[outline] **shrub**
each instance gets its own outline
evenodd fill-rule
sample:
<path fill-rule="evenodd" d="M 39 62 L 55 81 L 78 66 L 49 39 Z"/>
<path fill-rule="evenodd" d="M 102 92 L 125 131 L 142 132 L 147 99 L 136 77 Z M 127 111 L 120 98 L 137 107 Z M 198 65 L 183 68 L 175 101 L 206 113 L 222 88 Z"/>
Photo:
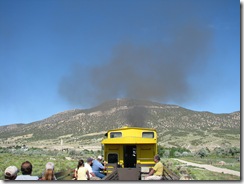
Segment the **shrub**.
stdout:
<path fill-rule="evenodd" d="M 208 148 L 201 148 L 196 154 L 198 157 L 199 155 L 201 159 L 202 158 L 208 156 L 210 152 Z"/>
<path fill-rule="evenodd" d="M 177 150 L 176 152 L 175 150 L 174 155 L 175 157 L 179 157 L 183 155 L 179 152 Z"/>

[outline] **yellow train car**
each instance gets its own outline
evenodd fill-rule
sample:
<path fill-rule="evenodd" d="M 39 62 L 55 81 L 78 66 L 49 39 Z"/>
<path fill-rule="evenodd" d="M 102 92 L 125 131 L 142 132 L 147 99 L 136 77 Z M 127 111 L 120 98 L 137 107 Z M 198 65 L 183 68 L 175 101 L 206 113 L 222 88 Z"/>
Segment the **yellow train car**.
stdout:
<path fill-rule="evenodd" d="M 150 128 L 128 127 L 122 127 L 122 128 L 110 130 L 105 134 L 106 138 L 102 140 L 102 144 L 104 148 L 104 158 L 107 162 L 112 164 L 116 163 L 123 168 L 133 168 L 137 167 L 137 164 L 142 165 L 151 165 L 155 164 L 153 159 L 157 152 L 157 133 L 155 129 Z"/>

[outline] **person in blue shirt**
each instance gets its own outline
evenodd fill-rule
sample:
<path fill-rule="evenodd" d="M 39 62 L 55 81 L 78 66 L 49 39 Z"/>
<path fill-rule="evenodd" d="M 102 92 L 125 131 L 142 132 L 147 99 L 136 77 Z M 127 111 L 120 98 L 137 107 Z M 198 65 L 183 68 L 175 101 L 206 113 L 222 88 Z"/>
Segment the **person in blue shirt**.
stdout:
<path fill-rule="evenodd" d="M 97 156 L 99 157 L 95 160 L 93 160 L 92 166 L 92 170 L 94 174 L 98 177 L 102 179 L 103 177 L 104 179 L 105 175 L 99 171 L 104 170 L 106 170 L 106 167 L 101 163 L 103 158 L 101 157 L 103 156 Z"/>

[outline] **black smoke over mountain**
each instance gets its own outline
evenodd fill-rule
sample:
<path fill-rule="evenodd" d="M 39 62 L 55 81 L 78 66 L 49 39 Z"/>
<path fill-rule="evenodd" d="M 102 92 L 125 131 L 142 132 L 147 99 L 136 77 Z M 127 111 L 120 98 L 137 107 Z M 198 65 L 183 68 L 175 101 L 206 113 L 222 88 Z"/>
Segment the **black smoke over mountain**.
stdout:
<path fill-rule="evenodd" d="M 167 13 L 171 16 L 172 25 L 162 30 L 162 34 L 156 35 L 159 39 L 153 43 L 136 44 L 131 41 L 127 41 L 120 43 L 111 50 L 111 57 L 104 62 L 100 61 L 100 65 L 93 65 L 93 67 L 86 67 L 76 63 L 70 73 L 63 77 L 59 86 L 59 93 L 71 103 L 86 106 L 96 105 L 105 101 L 117 98 L 124 98 L 141 99 L 157 101 L 164 103 L 171 102 L 177 103 L 191 100 L 195 95 L 192 91 L 189 79 L 204 71 L 204 67 L 206 64 L 206 59 L 211 52 L 212 32 L 210 28 L 199 20 L 194 18 L 194 14 L 190 14 L 183 19 L 177 17 L 171 13 Z M 174 25 L 174 19 L 181 23 Z M 161 38 L 167 38 L 166 40 Z"/>
<path fill-rule="evenodd" d="M 133 107 L 133 108 L 129 110 L 127 117 L 127 122 L 130 126 L 135 127 L 144 127 L 146 126 L 146 122 L 148 114 L 148 112 L 147 108 L 138 106 L 137 106 Z"/>
<path fill-rule="evenodd" d="M 104 101 L 120 97 L 153 100 L 165 102 L 172 100 L 180 102 L 191 98 L 190 87 L 187 78 L 196 72 L 201 72 L 204 64 L 199 62 L 199 58 L 206 56 L 206 46 L 209 41 L 208 36 L 203 30 L 192 27 L 188 27 L 181 31 L 178 36 L 176 33 L 175 39 L 172 44 L 166 45 L 161 44 L 151 47 L 137 46 L 129 43 L 120 45 L 115 48 L 113 52 L 113 55 L 109 62 L 101 66 L 94 66 L 94 68 L 85 68 L 80 65 L 75 66 L 70 75 L 65 76 L 60 83 L 59 92 L 70 102 L 76 104 L 83 104 L 87 102 L 94 105 Z"/>

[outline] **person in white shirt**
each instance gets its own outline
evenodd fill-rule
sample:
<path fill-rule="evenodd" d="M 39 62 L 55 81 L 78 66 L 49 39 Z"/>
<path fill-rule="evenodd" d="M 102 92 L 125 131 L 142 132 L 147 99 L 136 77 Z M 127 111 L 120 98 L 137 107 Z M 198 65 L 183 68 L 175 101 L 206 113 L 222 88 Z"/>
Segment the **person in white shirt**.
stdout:
<path fill-rule="evenodd" d="M 85 164 L 85 168 L 87 168 L 89 172 L 90 176 L 90 180 L 100 180 L 100 178 L 96 177 L 97 176 L 93 173 L 91 165 L 92 165 L 92 163 L 93 159 L 89 157 L 88 159 L 87 157 L 87 162 Z"/>
<path fill-rule="evenodd" d="M 37 176 L 31 176 L 32 170 L 32 164 L 28 161 L 26 161 L 22 163 L 21 168 L 22 175 L 16 176 L 18 177 L 14 180 L 37 180 L 40 178 Z"/>

